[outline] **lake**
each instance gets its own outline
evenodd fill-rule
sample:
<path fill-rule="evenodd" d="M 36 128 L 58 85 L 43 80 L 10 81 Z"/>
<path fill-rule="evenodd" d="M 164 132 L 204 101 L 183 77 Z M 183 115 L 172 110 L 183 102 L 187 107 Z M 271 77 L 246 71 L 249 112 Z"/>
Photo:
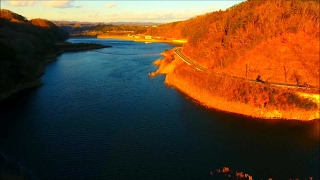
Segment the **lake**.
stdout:
<path fill-rule="evenodd" d="M 57 57 L 57 61 L 47 65 L 45 73 L 40 79 L 45 85 L 32 91 L 18 101 L 15 105 L 0 112 L 0 150 L 9 161 L 15 162 L 27 170 L 37 179 L 51 178 L 80 179 L 207 179 L 214 178 L 209 172 L 216 174 L 216 169 L 224 167 L 250 174 L 255 179 L 274 179 L 305 178 L 312 177 L 319 180 L 319 121 L 304 122 L 296 121 L 254 119 L 207 109 L 197 104 L 177 90 L 165 85 L 163 74 L 152 79 L 147 73 L 158 69 L 151 63 L 161 57 L 160 53 L 167 49 L 172 49 L 173 45 L 162 43 L 147 43 L 110 39 L 80 38 L 70 38 L 69 42 L 78 43 L 83 42 L 110 45 L 114 47 L 90 51 L 65 53 Z"/>

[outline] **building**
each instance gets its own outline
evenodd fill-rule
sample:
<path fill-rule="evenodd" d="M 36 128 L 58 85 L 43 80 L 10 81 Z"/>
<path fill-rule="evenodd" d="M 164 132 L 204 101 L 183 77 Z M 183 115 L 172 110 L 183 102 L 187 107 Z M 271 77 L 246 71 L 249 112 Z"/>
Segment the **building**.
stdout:
<path fill-rule="evenodd" d="M 148 35 L 147 36 L 146 34 L 145 39 L 152 39 L 152 36 Z"/>

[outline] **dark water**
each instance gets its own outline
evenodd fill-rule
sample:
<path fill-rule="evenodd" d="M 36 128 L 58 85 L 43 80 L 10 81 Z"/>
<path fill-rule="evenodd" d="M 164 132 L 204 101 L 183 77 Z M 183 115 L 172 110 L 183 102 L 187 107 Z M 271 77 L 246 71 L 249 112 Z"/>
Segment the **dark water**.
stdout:
<path fill-rule="evenodd" d="M 239 170 L 252 175 L 254 179 L 268 178 L 279 179 L 319 177 L 319 121 L 307 122 L 251 119 L 206 109 L 193 102 L 178 91 L 164 85 L 164 76 L 159 76 L 154 79 L 148 78 L 147 73 L 156 69 L 151 63 L 160 57 L 159 53 L 174 46 L 161 43 L 148 44 L 125 41 L 81 38 L 68 40 L 72 42 L 95 42 L 114 46 L 111 48 L 85 52 L 65 53 L 58 57 L 57 61 L 47 66 L 46 73 L 41 79 L 44 85 L 23 98 L 14 106 L 0 112 L 0 149 L 7 158 L 30 171 L 35 178 L 116 179 L 204 179 L 211 178 L 209 172 L 227 166 L 234 170 Z"/>

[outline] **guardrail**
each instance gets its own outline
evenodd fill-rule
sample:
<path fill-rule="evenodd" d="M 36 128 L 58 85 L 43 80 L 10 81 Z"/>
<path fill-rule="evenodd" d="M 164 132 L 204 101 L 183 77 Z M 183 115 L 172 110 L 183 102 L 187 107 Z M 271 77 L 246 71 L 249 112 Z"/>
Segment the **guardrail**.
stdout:
<path fill-rule="evenodd" d="M 316 89 L 319 89 L 319 87 L 310 87 L 302 85 L 287 84 L 274 82 L 260 82 L 256 80 L 250 79 L 246 79 L 241 77 L 233 76 L 225 74 L 217 73 L 210 70 L 200 65 L 195 61 L 192 60 L 188 57 L 184 55 L 181 51 L 181 47 L 175 47 L 174 50 L 175 54 L 182 60 L 189 65 L 193 66 L 195 68 L 200 71 L 203 71 L 207 73 L 214 74 L 218 76 L 222 76 L 229 77 L 237 79 L 240 79 L 244 81 L 255 83 L 263 84 L 267 84 L 280 87 L 295 88 Z"/>

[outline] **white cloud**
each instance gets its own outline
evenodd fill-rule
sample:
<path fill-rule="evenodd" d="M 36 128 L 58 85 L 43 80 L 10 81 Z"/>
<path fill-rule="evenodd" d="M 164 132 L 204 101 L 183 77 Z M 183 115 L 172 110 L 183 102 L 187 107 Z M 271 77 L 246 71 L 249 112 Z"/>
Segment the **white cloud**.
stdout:
<path fill-rule="evenodd" d="M 105 6 L 105 8 L 112 8 L 116 6 L 117 4 L 113 2 L 109 3 L 108 2 Z"/>
<path fill-rule="evenodd" d="M 29 6 L 34 5 L 36 1 L 23 1 L 13 0 L 9 0 L 9 5 L 14 6 Z"/>
<path fill-rule="evenodd" d="M 73 3 L 74 0 L 50 0 L 48 1 L 43 1 L 42 4 L 43 6 L 48 7 L 63 8 L 80 7 L 78 6 L 74 6 Z"/>
<path fill-rule="evenodd" d="M 76 6 L 73 4 L 74 0 L 29 0 L 31 1 L 25 0 L 8 0 L 9 4 L 9 5 L 14 6 L 31 6 L 35 4 L 39 1 L 42 1 L 42 5 L 46 7 L 64 8 L 78 8 L 81 6 Z M 2 0 L 5 1 L 7 0 Z"/>

